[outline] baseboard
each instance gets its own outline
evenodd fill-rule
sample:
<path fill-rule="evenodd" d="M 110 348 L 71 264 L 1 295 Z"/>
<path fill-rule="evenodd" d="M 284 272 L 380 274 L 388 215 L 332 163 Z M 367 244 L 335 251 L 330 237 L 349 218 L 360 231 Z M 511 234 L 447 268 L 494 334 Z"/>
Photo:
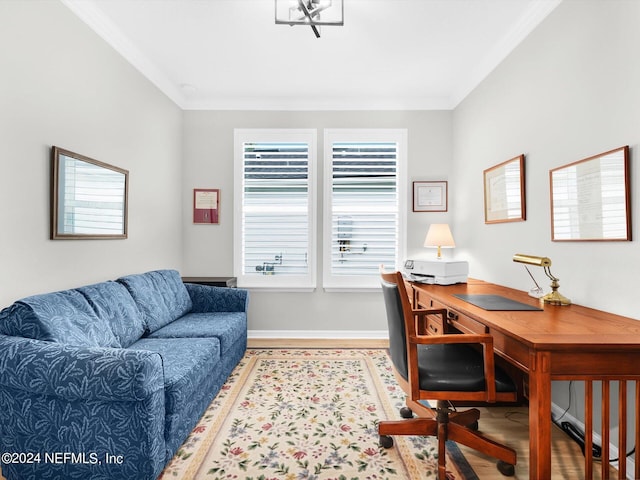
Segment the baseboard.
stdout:
<path fill-rule="evenodd" d="M 585 424 L 567 412 L 565 408 L 562 408 L 557 405 L 552 403 L 552 415 L 553 419 L 558 419 L 558 421 L 567 421 L 571 423 L 583 432 L 585 431 Z M 633 480 L 634 478 L 635 464 L 633 458 L 627 458 L 626 462 L 627 480 Z M 610 443 L 609 448 L 611 458 L 618 458 L 619 453 L 617 446 Z M 592 441 L 598 445 L 602 445 L 602 439 L 601 435 L 594 432 L 592 435 Z M 617 464 L 617 462 L 612 462 L 613 466 Z"/>
<path fill-rule="evenodd" d="M 376 339 L 374 340 L 388 339 L 388 331 L 360 331 L 338 330 L 336 331 L 328 330 L 248 330 L 248 338 L 253 339 L 326 339 L 349 340 L 347 339 L 365 340 Z"/>
<path fill-rule="evenodd" d="M 248 335 L 248 345 L 252 348 L 388 348 L 388 331 L 304 331 L 249 330 Z"/>

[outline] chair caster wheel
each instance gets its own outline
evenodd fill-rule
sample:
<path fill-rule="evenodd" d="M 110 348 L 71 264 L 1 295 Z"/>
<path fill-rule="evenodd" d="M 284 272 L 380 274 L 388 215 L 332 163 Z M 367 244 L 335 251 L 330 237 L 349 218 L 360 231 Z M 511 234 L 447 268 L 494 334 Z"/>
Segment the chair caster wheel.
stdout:
<path fill-rule="evenodd" d="M 402 407 L 399 411 L 401 417 L 406 419 L 413 418 L 413 413 L 411 409 L 407 407 Z"/>
<path fill-rule="evenodd" d="M 502 475 L 507 476 L 514 476 L 515 474 L 515 466 L 511 464 L 509 464 L 501 460 L 499 460 L 496 465 L 498 470 Z"/>
<path fill-rule="evenodd" d="M 478 431 L 479 429 L 479 423 L 476 419 L 476 421 L 472 423 L 467 426 L 468 428 L 474 431 Z"/>
<path fill-rule="evenodd" d="M 383 435 L 379 437 L 379 445 L 384 448 L 387 449 L 393 447 L 394 442 L 393 437 L 385 435 Z"/>

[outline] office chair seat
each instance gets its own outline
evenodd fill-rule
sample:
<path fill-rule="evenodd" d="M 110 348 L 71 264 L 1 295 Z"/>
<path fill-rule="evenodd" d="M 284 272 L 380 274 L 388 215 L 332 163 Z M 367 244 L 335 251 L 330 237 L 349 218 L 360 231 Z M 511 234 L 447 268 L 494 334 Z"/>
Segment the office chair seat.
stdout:
<path fill-rule="evenodd" d="M 418 359 L 419 385 L 421 390 L 436 391 L 457 391 L 464 392 L 485 390 L 486 386 L 482 355 L 478 351 L 467 345 L 459 344 L 444 344 L 440 345 L 418 345 Z M 512 379 L 500 368 L 495 367 L 495 378 L 496 392 L 516 392 L 516 386 Z"/>

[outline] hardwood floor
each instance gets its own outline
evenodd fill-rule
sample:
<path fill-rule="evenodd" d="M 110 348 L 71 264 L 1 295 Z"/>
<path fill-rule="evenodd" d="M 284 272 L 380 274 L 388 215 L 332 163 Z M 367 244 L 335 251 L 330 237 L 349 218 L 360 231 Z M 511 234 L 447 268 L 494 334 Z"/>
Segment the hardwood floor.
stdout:
<path fill-rule="evenodd" d="M 494 459 L 461 445 L 460 449 L 480 480 L 504 480 L 508 478 L 516 480 L 524 480 L 529 478 L 529 449 L 528 412 L 527 407 L 510 407 L 481 407 L 480 430 L 497 441 L 505 443 L 518 451 L 515 477 L 504 477 L 497 470 Z M 552 479 L 574 480 L 584 478 L 584 457 L 578 445 L 567 436 L 560 428 L 554 427 L 552 438 Z M 254 348 L 388 348 L 387 340 L 369 340 L 301 339 L 249 339 L 249 347 Z M 594 464 L 594 478 L 601 478 L 600 465 Z M 611 468 L 610 478 L 617 478 L 617 472 Z"/>
<path fill-rule="evenodd" d="M 526 407 L 478 407 L 481 412 L 479 425 L 482 432 L 499 442 L 507 444 L 517 451 L 516 475 L 510 478 L 519 480 L 528 479 L 529 471 L 528 411 Z M 578 445 L 572 440 L 559 428 L 554 426 L 552 434 L 552 480 L 560 479 L 573 480 L 584 478 L 584 457 Z M 460 445 L 460 449 L 480 480 L 506 480 L 504 476 L 499 473 L 492 458 Z M 600 463 L 594 463 L 594 478 L 601 478 Z M 611 468 L 609 478 L 617 478 L 617 471 Z"/>

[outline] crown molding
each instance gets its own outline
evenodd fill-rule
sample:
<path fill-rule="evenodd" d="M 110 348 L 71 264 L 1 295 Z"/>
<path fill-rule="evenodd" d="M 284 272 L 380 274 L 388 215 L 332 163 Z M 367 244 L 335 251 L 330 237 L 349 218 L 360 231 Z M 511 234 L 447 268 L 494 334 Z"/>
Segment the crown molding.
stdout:
<path fill-rule="evenodd" d="M 531 5 L 529 9 L 519 22 L 513 25 L 512 27 L 503 38 L 484 58 L 471 74 L 464 78 L 462 82 L 452 95 L 452 108 L 456 107 L 526 38 L 563 0 L 540 0 Z"/>
<path fill-rule="evenodd" d="M 298 111 L 357 111 L 362 110 L 371 111 L 375 110 L 386 111 L 431 110 L 450 110 L 454 107 L 450 98 L 446 97 L 318 97 L 314 98 L 304 97 L 220 97 L 216 98 L 188 99 L 183 104 L 183 110 L 245 110 Z"/>
<path fill-rule="evenodd" d="M 340 98 L 276 97 L 200 97 L 195 93 L 176 85 L 123 34 L 92 2 L 77 0 L 59 0 L 98 35 L 102 38 L 153 84 L 183 110 L 263 110 L 306 111 L 387 110 L 452 110 L 492 72 L 522 41 L 540 22 L 560 4 L 563 0 L 540 0 L 531 5 L 528 11 L 493 50 L 487 54 L 472 74 L 466 76 L 450 97 L 344 97 Z"/>
<path fill-rule="evenodd" d="M 181 90 L 177 87 L 162 73 L 160 69 L 143 54 L 120 29 L 115 26 L 92 2 L 75 0 L 59 0 L 67 7 L 91 29 L 103 39 L 144 76 L 177 105 L 182 109 L 185 101 L 184 95 Z"/>

